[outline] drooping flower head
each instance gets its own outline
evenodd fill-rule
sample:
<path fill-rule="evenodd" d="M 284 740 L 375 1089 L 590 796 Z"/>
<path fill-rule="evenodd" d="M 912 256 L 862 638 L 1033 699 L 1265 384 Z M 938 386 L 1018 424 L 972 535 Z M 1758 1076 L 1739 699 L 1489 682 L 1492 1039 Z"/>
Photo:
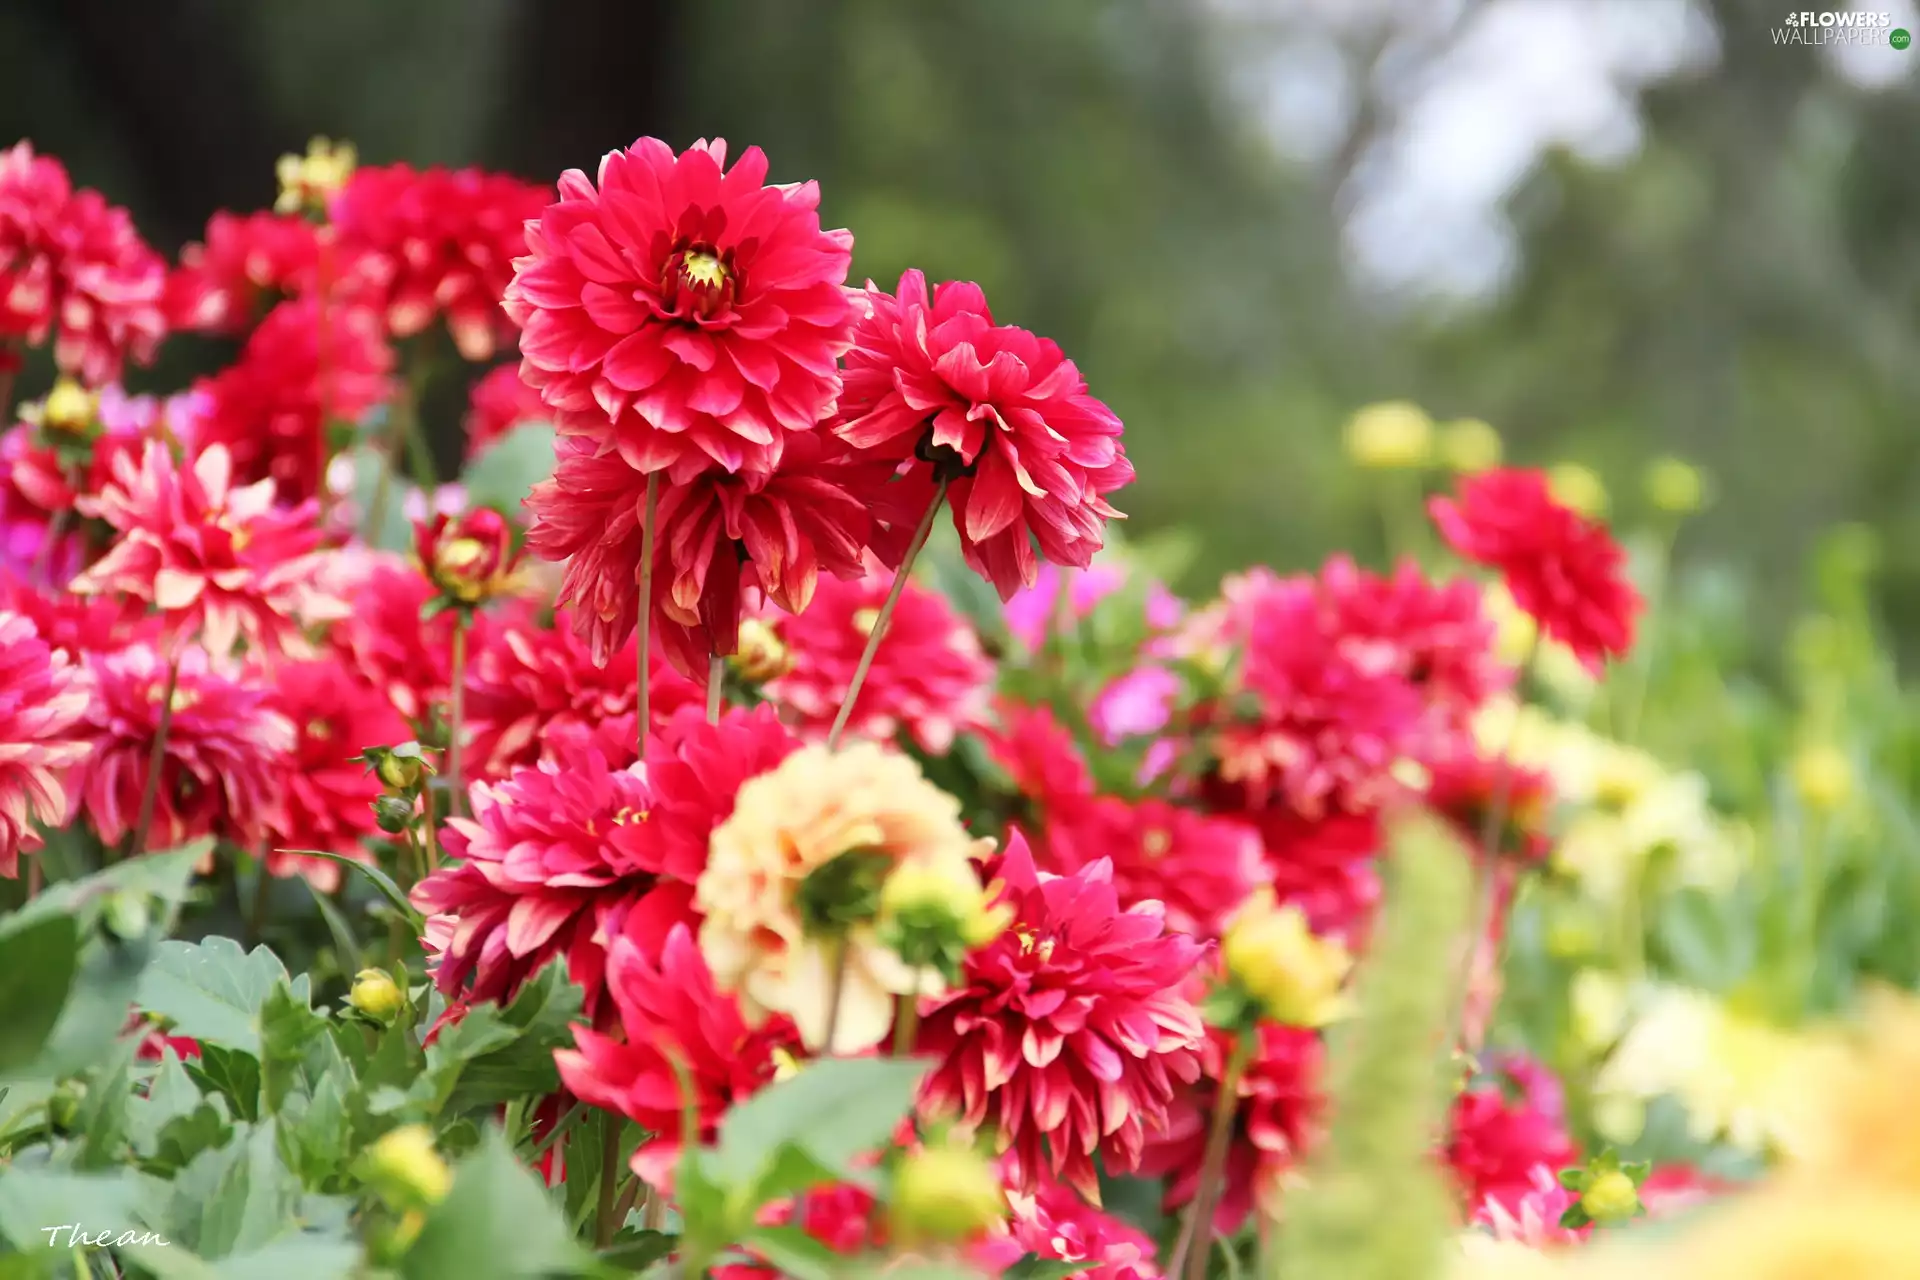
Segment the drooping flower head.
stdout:
<path fill-rule="evenodd" d="M 746 596 L 757 589 L 791 612 L 807 608 L 822 569 L 838 577 L 858 577 L 871 532 L 873 505 L 866 500 L 874 468 L 849 460 L 843 447 L 816 434 L 790 441 L 779 472 L 709 473 L 662 489 L 657 497 L 653 623 L 676 667 L 704 682 L 708 655 L 735 653 Z M 597 456 L 585 440 L 561 440 L 554 477 L 536 486 L 526 505 L 533 518 L 527 542 L 547 560 L 568 560 L 560 601 L 573 604 L 576 623 L 600 660 L 627 641 L 639 621 L 647 478 L 616 454 Z"/>
<path fill-rule="evenodd" d="M 505 309 L 521 326 L 522 375 L 556 412 L 559 429 L 615 449 L 638 472 L 670 472 L 677 483 L 706 469 L 774 471 L 786 434 L 812 431 L 839 394 L 838 358 L 850 347 L 855 307 L 844 286 L 853 243 L 851 233 L 820 229 L 817 184 L 766 185 L 767 159 L 751 147 L 727 170 L 725 142 L 702 140 L 677 156 L 663 141 L 645 138 L 603 158 L 596 181 L 576 169 L 561 175 L 558 200 L 527 227 L 528 256 L 517 259 Z"/>
<path fill-rule="evenodd" d="M 590 1019 L 607 1012 L 605 978 L 607 948 L 616 937 L 631 936 L 648 954 L 657 954 L 673 924 L 690 919 L 691 881 L 672 879 L 647 826 L 653 796 L 639 770 L 609 770 L 603 758 L 590 752 L 580 758 L 517 771 L 501 785 L 477 782 L 471 786 L 473 817 L 451 817 L 444 840 L 447 853 L 462 862 L 436 871 L 413 888 L 412 901 L 425 914 L 451 917 L 452 931 L 438 957 L 434 980 L 443 992 L 479 1001 L 508 1001 L 523 983 L 557 955 L 566 958 L 569 976 L 585 991 L 585 1012 Z"/>
<path fill-rule="evenodd" d="M 271 689 L 254 675 L 209 660 L 204 651 L 191 646 L 180 653 L 148 847 L 170 849 L 202 836 L 217 835 L 251 849 L 285 823 L 282 782 L 286 756 L 295 748 L 295 728 L 271 703 Z M 169 681 L 169 659 L 151 644 L 136 644 L 115 652 L 88 658 L 92 692 L 83 717 L 89 748 L 79 783 L 83 815 L 104 842 L 114 845 L 135 828 Z"/>
<path fill-rule="evenodd" d="M 949 479 L 954 522 L 968 563 L 996 586 L 1004 600 L 1037 580 L 1036 539 L 1045 560 L 1084 569 L 1103 544 L 1105 520 L 1121 516 L 1106 497 L 1132 480 L 1133 472 L 1119 441 L 1123 425 L 1107 406 L 1090 396 L 1077 368 L 1054 343 L 1015 326 L 995 324 L 981 289 L 972 283 L 948 282 L 930 292 L 920 271 L 907 271 L 894 295 L 868 284 L 867 303 L 847 365 L 838 434 L 857 449 L 900 460 L 919 458 L 928 474 Z"/>
<path fill-rule="evenodd" d="M 210 653 L 225 657 L 242 637 L 263 656 L 306 657 L 312 650 L 301 631 L 304 624 L 341 615 L 343 606 L 320 590 L 316 506 L 311 502 L 293 508 L 277 507 L 271 479 L 242 487 L 233 485 L 231 458 L 223 446 L 212 445 L 182 469 L 164 443 L 147 441 L 139 458 L 116 458 L 113 480 L 97 498 L 84 501 L 82 511 L 108 522 L 121 536 L 106 555 L 75 580 L 72 589 L 80 593 L 119 592 L 152 604 L 162 616 L 165 641 L 174 648 L 197 633 Z"/>
<path fill-rule="evenodd" d="M 1435 497 L 1429 500 L 1429 512 L 1447 543 L 1464 558 L 1499 571 L 1514 601 L 1536 620 L 1545 633 L 1566 645 L 1591 671 L 1598 673 L 1607 658 L 1618 658 L 1630 650 L 1643 601 L 1626 574 L 1625 554 L 1604 524 L 1581 515 L 1554 498 L 1546 476 L 1537 470 L 1502 468 L 1463 478 L 1457 498 Z"/>
<path fill-rule="evenodd" d="M 41 840 L 31 823 L 57 825 L 66 821 L 71 807 L 69 770 L 84 757 L 88 748 L 77 725 L 90 697 L 84 671 L 41 639 L 31 619 L 0 607 L 0 877 L 16 877 L 20 850 L 40 848 Z"/>
<path fill-rule="evenodd" d="M 895 996 L 937 987 L 934 976 L 916 972 L 880 941 L 872 920 L 849 921 L 832 936 L 810 914 L 813 893 L 844 882 L 849 896 L 875 898 L 886 873 L 902 864 L 967 865 L 991 849 L 991 841 L 970 839 L 959 821 L 960 803 L 928 782 L 912 759 L 864 741 L 833 753 L 818 745 L 804 747 L 740 788 L 733 813 L 712 832 L 710 858 L 699 882 L 697 905 L 705 914 L 699 942 L 721 988 L 738 992 L 750 1020 L 776 1011 L 792 1017 L 809 1046 L 822 1046 L 833 1028 L 832 1052 L 852 1053 L 879 1043 L 891 1025 Z"/>
<path fill-rule="evenodd" d="M 606 990 L 625 1040 L 576 1027 L 575 1049 L 556 1051 L 555 1060 L 565 1087 L 583 1102 L 626 1116 L 650 1135 L 633 1156 L 632 1167 L 652 1186 L 668 1185 L 684 1141 L 711 1141 L 723 1114 L 774 1080 L 782 1051 L 799 1052 L 799 1038 L 791 1023 L 780 1016 L 749 1027 L 733 997 L 719 991 L 688 926 L 675 925 L 654 959 L 625 937 L 613 940 L 606 973 Z M 690 1108 L 699 1119 L 699 1133 L 683 1133 L 683 1119 Z M 678 1067 L 692 1083 L 693 1097 L 687 1098 Z"/>
<path fill-rule="evenodd" d="M 141 240 L 126 210 L 108 204 L 96 190 L 74 190 L 64 167 L 53 157 L 37 156 L 24 140 L 0 154 L 0 341 L 19 340 L 38 347 L 52 334 L 56 365 L 89 385 L 98 387 L 119 377 L 125 357 L 149 361 L 166 329 L 161 307 L 166 284 L 166 263 Z"/>
<path fill-rule="evenodd" d="M 276 762 L 281 771 L 285 808 L 274 828 L 266 865 L 275 875 L 301 875 L 325 892 L 337 886 L 342 870 L 336 861 L 280 853 L 282 849 L 314 849 L 370 862 L 362 839 L 379 835 L 371 806 L 382 785 L 356 758 L 366 747 L 395 745 L 411 739 L 412 731 L 387 698 L 333 657 L 283 665 L 275 672 L 272 705 L 294 728 L 292 752 Z"/>
<path fill-rule="evenodd" d="M 941 755 L 951 748 L 957 734 L 984 724 L 993 671 L 974 632 L 938 592 L 907 582 L 861 688 L 847 732 L 884 740 L 904 730 L 926 751 Z M 874 573 L 854 581 L 821 580 L 806 611 L 788 619 L 770 618 L 792 661 L 788 671 L 765 686 L 766 695 L 796 713 L 803 731 L 823 735 L 839 710 L 892 583 L 892 575 Z"/>
<path fill-rule="evenodd" d="M 476 169 L 449 170 L 437 167 L 419 171 L 406 164 L 358 167 L 329 203 L 329 219 L 345 249 L 365 253 L 369 296 L 394 338 L 410 338 L 443 314 L 458 351 L 468 360 L 485 360 L 513 339 L 513 327 L 499 301 L 513 275 L 513 261 L 527 250 L 525 226 L 552 198 L 551 188 Z"/>
<path fill-rule="evenodd" d="M 209 404 L 201 441 L 227 447 L 237 479 L 244 483 L 272 477 L 283 501 L 298 501 L 318 495 L 329 453 L 328 429 L 356 421 L 394 395 L 393 356 L 375 312 L 361 306 L 339 305 L 308 298 L 279 303 L 249 335 L 236 363 L 196 385 Z"/>
<path fill-rule="evenodd" d="M 1066 878 L 1038 872 L 1024 840 L 1015 833 L 996 871 L 1014 924 L 992 943 L 968 956 L 961 979 L 946 996 L 922 1001 L 920 1051 L 938 1061 L 924 1088 L 924 1104 L 934 1115 L 954 1115 L 966 1128 L 992 1132 L 1007 1155 L 1010 1187 L 1029 1191 L 1051 1173 L 1092 1199 L 1099 1197 L 1093 1156 L 1112 1174 L 1130 1173 L 1138 1166 L 1149 1133 L 1165 1130 L 1176 1092 L 1199 1078 L 1204 1030 L 1198 1011 L 1183 990 L 1205 953 L 1202 944 L 1169 930 L 1156 903 L 1122 909 L 1106 863 L 1095 863 Z"/>

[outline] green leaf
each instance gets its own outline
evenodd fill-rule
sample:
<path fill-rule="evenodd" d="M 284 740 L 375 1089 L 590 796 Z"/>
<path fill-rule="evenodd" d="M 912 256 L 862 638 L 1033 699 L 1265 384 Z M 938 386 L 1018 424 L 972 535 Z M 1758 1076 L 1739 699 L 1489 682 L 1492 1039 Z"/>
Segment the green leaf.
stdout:
<path fill-rule="evenodd" d="M 162 942 L 157 956 L 140 983 L 138 1001 L 142 1008 L 174 1021 L 179 1033 L 209 1044 L 234 1048 L 258 1058 L 261 1052 L 260 1011 L 278 984 L 287 983 L 293 995 L 304 1001 L 309 999 L 309 980 L 305 974 L 292 980 L 280 960 L 263 945 L 247 953 L 231 938 L 213 936 L 198 944 Z"/>
<path fill-rule="evenodd" d="M 67 915 L 55 915 L 0 934 L 0 973 L 7 977 L 0 985 L 0 1071 L 17 1068 L 38 1058 L 51 1036 L 68 999 L 78 961 L 79 939 L 74 919 Z"/>
<path fill-rule="evenodd" d="M 670 1255 L 678 1242 L 678 1236 L 664 1232 L 644 1231 L 623 1231 L 608 1248 L 601 1251 L 595 1256 L 600 1263 L 620 1269 L 637 1272 Z"/>
<path fill-rule="evenodd" d="M 1040 1258 L 1036 1255 L 1027 1255 L 1003 1273 L 1003 1280 L 1054 1280 L 1083 1273 L 1097 1265 L 1097 1260 L 1072 1262 Z"/>
<path fill-rule="evenodd" d="M 426 1051 L 427 1072 L 420 1085 L 431 1090 L 430 1108 L 456 1113 L 488 1109 L 516 1098 L 554 1092 L 560 1083 L 551 1052 L 572 1045 L 572 1025 L 581 1019 L 582 990 L 567 977 L 564 962 L 555 961 L 526 983 L 509 1006 L 477 1005 L 459 1022 L 444 1029 Z"/>
<path fill-rule="evenodd" d="M 304 997 L 295 997 L 285 982 L 276 985 L 261 1007 L 258 1019 L 261 1037 L 261 1063 L 264 1109 L 273 1113 L 282 1106 L 303 1074 L 300 1070 L 310 1051 L 327 1038 L 328 1018 L 310 1007 Z"/>
<path fill-rule="evenodd" d="M 127 1148 L 132 1069 L 139 1046 L 137 1040 L 129 1038 L 119 1042 L 102 1068 L 92 1073 L 87 1094 L 78 1111 L 75 1127 L 81 1138 L 75 1162 L 80 1168 L 106 1168 L 119 1161 Z"/>
<path fill-rule="evenodd" d="M 555 461 L 555 431 L 549 424 L 527 422 L 509 432 L 479 456 L 460 478 L 470 507 L 488 506 L 509 513 L 516 512 L 535 484 L 551 475 Z"/>
<path fill-rule="evenodd" d="M 140 1183 L 129 1168 L 101 1174 L 81 1174 L 35 1166 L 21 1160 L 0 1172 L 0 1236 L 23 1252 L 49 1247 L 47 1228 L 71 1224 L 92 1234 L 102 1231 L 154 1226 L 141 1217 Z"/>
<path fill-rule="evenodd" d="M 119 1251 L 126 1259 L 136 1262 L 158 1280 L 255 1280 L 269 1276 L 276 1280 L 345 1280 L 359 1273 L 361 1257 L 360 1247 L 350 1240 L 303 1234 L 278 1240 L 257 1250 L 234 1254 L 212 1263 L 174 1244 L 137 1246 Z"/>
<path fill-rule="evenodd" d="M 2 1075 L 15 1079 L 62 1078 L 83 1073 L 102 1059 L 122 1035 L 139 981 L 153 953 L 155 943 L 145 940 L 128 943 L 97 938 L 82 946 L 78 971 L 62 1012 L 41 1054 L 32 1062 Z"/>
<path fill-rule="evenodd" d="M 782 1147 L 793 1146 L 836 1174 L 849 1171 L 854 1158 L 883 1144 L 907 1114 L 930 1064 L 924 1061 L 870 1058 L 822 1060 L 767 1088 L 733 1110 L 724 1118 L 708 1173 L 729 1189 L 744 1189 L 770 1169 Z"/>
<path fill-rule="evenodd" d="M 216 1045 L 203 1044 L 199 1062 L 187 1066 L 188 1074 L 204 1089 L 211 1089 L 225 1099 L 233 1115 L 250 1122 L 259 1118 L 258 1106 L 261 1092 L 261 1074 L 257 1058 L 240 1050 L 224 1049 Z"/>
<path fill-rule="evenodd" d="M 411 904 L 406 894 L 390 876 L 377 866 L 333 852 L 319 850 L 301 849 L 275 851 L 306 857 L 316 857 L 335 861 L 364 875 L 396 909 L 411 923 L 417 935 L 425 918 Z"/>
<path fill-rule="evenodd" d="M 776 1226 L 754 1229 L 741 1240 L 742 1246 L 759 1254 L 791 1280 L 840 1280 L 848 1259 L 798 1227 Z"/>
<path fill-rule="evenodd" d="M 301 1187 L 279 1156 L 275 1122 L 270 1120 L 252 1127 L 236 1127 L 235 1139 L 220 1149 L 204 1152 L 183 1169 L 174 1180 L 165 1224 L 181 1243 L 211 1261 L 257 1248 L 297 1228 Z"/>
<path fill-rule="evenodd" d="M 420 1235 L 400 1263 L 400 1273 L 411 1280 L 514 1280 L 537 1277 L 583 1265 L 585 1259 L 538 1179 L 514 1159 L 509 1143 L 495 1128 L 489 1130 L 479 1150 L 456 1167 L 453 1186 L 445 1199 L 429 1211 Z"/>
<path fill-rule="evenodd" d="M 385 451 L 361 444 L 348 452 L 353 464 L 353 505 L 362 515 L 362 530 L 369 530 L 365 517 L 378 506 L 378 519 L 370 528 L 369 544 L 384 550 L 405 552 L 411 546 L 412 524 L 405 510 L 406 482 L 399 476 Z M 383 473 L 388 477 L 383 491 L 381 480 Z"/>

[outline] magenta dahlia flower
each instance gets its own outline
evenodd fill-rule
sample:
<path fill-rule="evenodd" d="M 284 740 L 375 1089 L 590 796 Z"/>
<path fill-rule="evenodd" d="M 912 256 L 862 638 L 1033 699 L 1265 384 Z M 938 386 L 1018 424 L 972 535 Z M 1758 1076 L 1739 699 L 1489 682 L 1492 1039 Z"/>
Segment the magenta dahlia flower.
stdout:
<path fill-rule="evenodd" d="M 626 938 L 615 939 L 607 964 L 605 989 L 624 1039 L 576 1027 L 575 1049 L 555 1051 L 555 1060 L 564 1086 L 581 1101 L 630 1118 L 649 1135 L 632 1158 L 632 1169 L 652 1186 L 670 1185 L 681 1147 L 689 1136 L 682 1129 L 689 1109 L 700 1123 L 695 1141 L 710 1142 L 724 1113 L 774 1080 L 781 1052 L 799 1053 L 799 1035 L 785 1017 L 775 1017 L 749 1028 L 734 997 L 719 991 L 688 926 L 675 925 L 653 960 Z M 692 1084 L 692 1097 L 687 1096 L 675 1064 Z"/>
<path fill-rule="evenodd" d="M 167 284 L 166 311 L 174 329 L 239 336 L 251 328 L 267 305 L 279 297 L 303 295 L 316 287 L 321 259 L 320 228 L 303 216 L 262 211 L 243 215 L 220 210 L 209 219 L 202 241 L 186 245 Z"/>
<path fill-rule="evenodd" d="M 116 460 L 113 480 L 97 498 L 82 500 L 81 511 L 108 522 L 121 535 L 105 556 L 77 578 L 70 589 L 83 594 L 117 591 L 152 604 L 162 617 L 166 642 L 175 648 L 197 634 L 210 653 L 224 658 L 242 637 L 261 656 L 309 657 L 311 649 L 302 631 L 304 625 L 341 616 L 345 606 L 320 590 L 317 509 L 312 501 L 295 508 L 276 507 L 274 484 L 268 479 L 241 488 L 233 485 L 231 459 L 224 447 L 214 444 L 182 470 L 165 444 L 148 440 L 138 460 L 126 455 Z"/>
<path fill-rule="evenodd" d="M 1087 1203 L 1072 1187 L 1047 1179 L 1027 1194 L 1015 1192 L 1009 1196 L 1011 1211 L 1004 1233 L 973 1250 L 970 1260 L 995 1276 L 1030 1255 L 1046 1261 L 1092 1264 L 1074 1274 L 1092 1280 L 1156 1280 L 1163 1275 L 1157 1263 L 1154 1243 L 1147 1235 L 1123 1219 Z"/>
<path fill-rule="evenodd" d="M 925 1085 L 924 1104 L 935 1115 L 953 1115 L 968 1128 L 990 1130 L 1007 1155 L 1011 1187 L 1030 1191 L 1050 1172 L 1092 1199 L 1099 1198 L 1093 1156 L 1112 1174 L 1137 1168 L 1148 1134 L 1165 1129 L 1176 1090 L 1200 1077 L 1204 1026 L 1183 988 L 1206 951 L 1200 943 L 1168 930 L 1157 903 L 1122 909 L 1108 863 L 1095 863 L 1066 878 L 1038 873 L 1024 839 L 1015 831 L 996 872 L 1015 922 L 997 940 L 968 957 L 961 978 L 947 995 L 924 1000 L 920 1050 L 938 1063 Z"/>
<path fill-rule="evenodd" d="M 70 771 L 89 750 L 77 725 L 90 697 L 86 673 L 40 638 L 30 618 L 0 609 L 0 877 L 17 877 L 19 852 L 40 847 L 41 839 L 31 823 L 58 825 L 66 821 L 71 808 Z"/>
<path fill-rule="evenodd" d="M 251 849 L 285 825 L 283 779 L 286 757 L 295 747 L 295 728 L 272 704 L 272 691 L 265 683 L 224 663 L 211 662 L 199 648 L 186 648 L 175 659 L 177 671 L 149 842 L 151 848 L 172 848 L 204 836 L 219 836 Z M 140 644 L 88 659 L 92 690 L 83 718 L 89 749 L 79 780 L 82 813 L 105 843 L 118 843 L 137 822 L 169 678 L 169 662 L 155 646 Z"/>
<path fill-rule="evenodd" d="M 740 787 L 749 779 L 770 771 L 801 745 L 768 704 L 751 709 L 725 708 L 717 724 L 707 725 L 702 712 L 689 707 L 676 714 L 658 735 L 649 739 L 647 772 L 658 799 L 649 819 L 660 845 L 662 861 L 680 878 L 694 881 L 706 865 L 712 831 L 732 815 Z"/>
<path fill-rule="evenodd" d="M 440 868 L 414 887 L 411 900 L 425 914 L 450 917 L 451 931 L 435 967 L 435 981 L 443 992 L 475 1001 L 508 1001 L 524 982 L 555 957 L 565 957 L 570 977 L 585 990 L 585 1011 L 590 1020 L 607 1012 L 605 974 L 607 948 L 616 937 L 632 936 L 646 954 L 657 954 L 674 922 L 691 919 L 692 883 L 670 881 L 648 819 L 654 796 L 638 769 L 612 771 L 596 753 L 576 759 L 517 771 L 504 784 L 474 783 L 470 788 L 473 816 L 450 818 L 443 845 L 460 864 Z"/>
<path fill-rule="evenodd" d="M 19 340 L 38 347 L 52 334 L 58 368 L 95 387 L 116 380 L 128 355 L 143 363 L 150 359 L 165 331 L 163 304 L 167 277 L 165 262 L 141 240 L 126 210 L 107 204 L 98 191 L 73 189 L 66 171 L 57 159 L 36 155 L 24 140 L 0 154 L 0 341 Z"/>
<path fill-rule="evenodd" d="M 706 469 L 773 471 L 788 433 L 809 432 L 832 407 L 839 390 L 838 358 L 850 348 L 856 306 L 844 286 L 853 244 L 851 233 L 820 229 L 816 183 L 766 186 L 767 159 L 751 147 L 726 171 L 726 143 L 700 141 L 678 156 L 657 139 L 646 138 L 602 158 L 597 183 L 576 169 L 561 175 L 558 202 L 527 227 L 528 255 L 517 260 L 504 305 L 521 325 L 522 375 L 556 412 L 559 429 L 618 451 L 632 468 L 684 481 Z"/>
<path fill-rule="evenodd" d="M 1124 907 L 1154 901 L 1163 905 L 1168 928 L 1205 940 L 1217 939 L 1227 919 L 1259 884 L 1268 882 L 1261 842 L 1254 828 L 1233 820 L 1205 815 L 1150 797 L 1131 802 L 1114 797 L 1104 796 L 1051 806 L 1045 813 L 1044 837 L 1035 846 L 1036 861 L 1047 871 L 1069 875 L 1104 859 L 1112 862 L 1114 886 Z"/>
<path fill-rule="evenodd" d="M 1464 558 L 1499 571 L 1514 602 L 1537 621 L 1544 632 L 1567 646 L 1588 669 L 1598 674 L 1607 658 L 1620 658 L 1631 648 L 1643 600 L 1627 576 L 1625 554 L 1604 523 L 1589 520 L 1554 498 L 1544 473 L 1525 469 L 1495 469 L 1464 478 L 1457 498 L 1431 497 L 1429 513 L 1448 544 Z"/>
<path fill-rule="evenodd" d="M 1515 1205 L 1530 1192 L 1533 1169 L 1543 1165 L 1555 1171 L 1577 1164 L 1581 1158 L 1565 1123 L 1564 1106 L 1558 1082 L 1542 1068 L 1523 1058 L 1495 1064 L 1496 1080 L 1464 1090 L 1454 1101 L 1443 1157 L 1467 1206 L 1474 1207 L 1491 1198 Z"/>
<path fill-rule="evenodd" d="M 1106 519 L 1120 517 L 1106 496 L 1130 482 L 1134 475 L 1120 442 L 1122 423 L 1106 405 L 1090 396 L 1076 367 L 1055 344 L 1014 326 L 996 325 L 978 285 L 949 281 L 930 292 L 920 271 L 907 271 L 893 296 L 868 284 L 868 305 L 847 362 L 837 433 L 857 449 L 896 459 L 919 458 L 951 481 L 952 516 L 968 563 L 996 586 L 1004 600 L 1038 580 L 1035 540 L 1045 560 L 1084 569 L 1102 546 Z"/>
<path fill-rule="evenodd" d="M 854 734 L 885 740 L 904 729 L 923 750 L 940 755 L 951 749 L 957 735 L 985 724 L 993 670 L 972 628 L 939 593 L 908 581 L 896 605 L 883 643 L 876 652 L 847 729 Z M 793 712 L 803 733 L 824 735 L 839 710 L 892 583 L 893 574 L 874 574 L 852 581 L 821 579 L 807 611 L 791 617 L 768 616 L 792 661 L 788 671 L 765 686 L 766 695 Z"/>
<path fill-rule="evenodd" d="M 323 588 L 330 594 L 353 601 L 353 609 L 328 630 L 327 645 L 344 658 L 351 669 L 382 692 L 407 719 L 423 723 L 434 706 L 446 702 L 450 687 L 452 614 L 443 612 L 423 622 L 421 612 L 437 593 L 422 571 L 394 553 L 349 548 L 330 555 L 324 563 Z M 475 650 L 485 643 L 486 628 L 481 624 L 469 642 Z M 487 615 L 477 615 L 476 623 L 484 624 Z"/>

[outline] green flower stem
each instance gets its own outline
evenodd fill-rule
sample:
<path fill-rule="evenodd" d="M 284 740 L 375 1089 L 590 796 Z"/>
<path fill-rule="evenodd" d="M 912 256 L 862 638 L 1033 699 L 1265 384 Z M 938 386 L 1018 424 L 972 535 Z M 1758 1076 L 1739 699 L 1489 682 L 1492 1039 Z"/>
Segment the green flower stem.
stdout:
<path fill-rule="evenodd" d="M 1190 1216 L 1168 1273 L 1172 1280 L 1181 1280 L 1183 1263 L 1185 1280 L 1205 1280 L 1214 1236 L 1212 1220 L 1218 1200 L 1234 1117 L 1238 1109 L 1238 1088 L 1252 1057 L 1257 1037 L 1256 1028 L 1241 1029 L 1219 1084 Z"/>
<path fill-rule="evenodd" d="M 639 605 L 636 640 L 637 662 L 637 706 L 636 727 L 638 756 L 644 769 L 647 738 L 650 732 L 650 648 L 657 513 L 658 473 L 648 473 L 646 487 L 639 585 Z"/>
<path fill-rule="evenodd" d="M 625 1122 L 622 1116 L 609 1112 L 604 1115 L 602 1162 L 595 1223 L 595 1248 L 604 1249 L 610 1245 L 618 1229 L 619 1222 L 615 1215 L 615 1193 L 621 1167 L 620 1159 L 621 1135 Z"/>
<path fill-rule="evenodd" d="M 457 816 L 464 808 L 463 764 L 464 734 L 464 684 L 468 658 L 467 615 L 463 610 L 455 610 L 451 642 L 451 669 L 449 699 L 449 735 L 447 772 L 449 789 L 448 816 Z M 427 803 L 427 819 L 430 832 L 433 824 L 431 799 Z M 429 858 L 430 867 L 438 860 Z"/>
<path fill-rule="evenodd" d="M 933 523 L 947 495 L 948 480 L 944 477 L 937 482 L 933 496 L 910 542 L 885 600 L 877 615 L 841 706 L 829 731 L 827 746 L 830 751 L 837 749 L 889 622 L 908 581 L 915 561 L 929 537 Z M 1061 589 L 1067 590 L 1064 580 Z"/>
<path fill-rule="evenodd" d="M 706 697 L 706 720 L 709 725 L 717 725 L 722 707 L 724 683 L 724 660 L 717 654 L 709 655 L 708 678 Z"/>
<path fill-rule="evenodd" d="M 166 683 L 162 693 L 159 719 L 150 753 L 138 816 L 128 848 L 130 854 L 144 853 L 154 813 L 165 759 L 165 752 L 173 715 L 173 705 L 178 683 L 180 660 L 176 654 L 169 663 Z"/>

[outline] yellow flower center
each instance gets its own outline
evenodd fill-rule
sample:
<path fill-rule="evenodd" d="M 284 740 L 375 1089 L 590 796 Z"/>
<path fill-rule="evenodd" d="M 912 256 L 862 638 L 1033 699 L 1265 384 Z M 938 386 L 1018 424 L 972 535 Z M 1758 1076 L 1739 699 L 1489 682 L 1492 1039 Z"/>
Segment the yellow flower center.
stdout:
<path fill-rule="evenodd" d="M 707 251 L 694 251 L 686 254 L 682 263 L 682 271 L 688 283 L 697 288 L 717 288 L 726 283 L 730 276 L 728 269 L 718 257 Z"/>

